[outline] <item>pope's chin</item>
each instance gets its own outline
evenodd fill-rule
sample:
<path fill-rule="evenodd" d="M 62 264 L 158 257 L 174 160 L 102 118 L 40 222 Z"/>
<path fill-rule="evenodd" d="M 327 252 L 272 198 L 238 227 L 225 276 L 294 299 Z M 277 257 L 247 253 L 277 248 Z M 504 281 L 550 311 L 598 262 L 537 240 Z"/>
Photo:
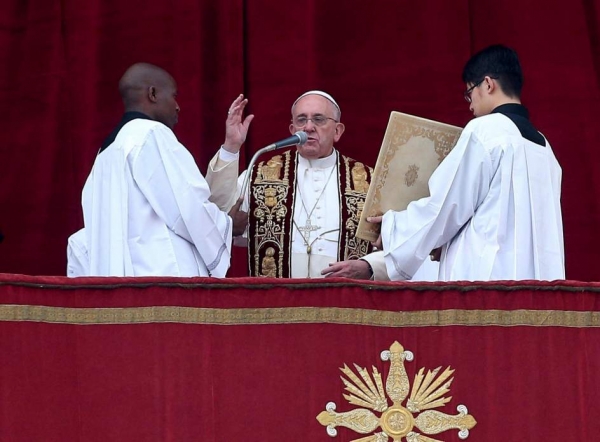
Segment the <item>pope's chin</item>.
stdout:
<path fill-rule="evenodd" d="M 319 158 L 320 154 L 320 149 L 318 144 L 316 143 L 311 143 L 310 141 L 308 142 L 302 146 L 298 146 L 298 151 L 303 157 L 311 159 L 315 159 Z"/>

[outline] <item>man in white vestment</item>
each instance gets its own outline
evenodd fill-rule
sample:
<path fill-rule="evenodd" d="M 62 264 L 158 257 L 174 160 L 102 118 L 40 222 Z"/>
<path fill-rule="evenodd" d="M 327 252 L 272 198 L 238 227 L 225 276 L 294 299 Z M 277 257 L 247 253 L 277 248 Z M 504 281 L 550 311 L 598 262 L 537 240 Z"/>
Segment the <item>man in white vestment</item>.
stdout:
<path fill-rule="evenodd" d="M 177 88 L 174 80 L 164 69 L 145 63 L 138 63 L 128 69 L 119 82 L 119 90 L 125 106 L 125 113 L 121 122 L 102 146 L 82 192 L 82 203 L 85 227 L 69 238 L 68 257 L 68 276 L 207 276 L 224 277 L 229 266 L 232 235 L 243 233 L 247 218 L 245 213 L 238 210 L 239 204 L 234 205 L 229 214 L 221 211 L 216 204 L 209 201 L 210 193 L 209 185 L 200 172 L 191 154 L 177 139 L 172 130 L 178 120 L 179 108 L 176 100 Z"/>
<path fill-rule="evenodd" d="M 410 279 L 432 251 L 441 247 L 439 280 L 552 280 L 565 278 L 563 235 L 560 200 L 561 182 L 561 169 L 547 140 L 530 123 L 527 110 L 520 101 L 523 78 L 517 54 L 507 47 L 497 45 L 489 47 L 474 55 L 465 65 L 462 78 L 467 87 L 465 96 L 475 117 L 464 129 L 457 144 L 435 171 L 429 181 L 430 196 L 412 203 L 402 212 L 389 211 L 381 217 L 371 217 L 370 222 L 382 222 L 381 236 L 376 245 L 383 246 L 388 275 L 394 280 Z"/>
<path fill-rule="evenodd" d="M 274 151 L 261 157 L 251 172 L 249 189 L 244 195 L 244 209 L 249 211 L 249 232 L 239 244 L 249 247 L 249 269 L 252 276 L 311 278 L 323 277 L 323 270 L 336 261 L 345 260 L 371 259 L 371 244 L 354 236 L 370 180 L 372 168 L 341 154 L 333 145 L 340 140 L 345 128 L 341 120 L 341 108 L 329 93 L 315 90 L 302 94 L 291 106 L 292 119 L 289 129 L 292 134 L 298 131 L 307 132 L 308 140 L 304 145 L 291 149 Z M 245 139 L 252 114 L 241 120 L 247 100 L 241 95 L 231 104 L 226 124 L 226 141 L 211 162 L 207 176 L 220 185 L 212 191 L 229 195 L 229 206 L 243 193 L 242 186 L 247 171 L 242 173 L 237 180 L 239 151 Z M 372 262 L 362 262 L 369 272 L 385 275 L 385 262 L 375 257 Z"/>

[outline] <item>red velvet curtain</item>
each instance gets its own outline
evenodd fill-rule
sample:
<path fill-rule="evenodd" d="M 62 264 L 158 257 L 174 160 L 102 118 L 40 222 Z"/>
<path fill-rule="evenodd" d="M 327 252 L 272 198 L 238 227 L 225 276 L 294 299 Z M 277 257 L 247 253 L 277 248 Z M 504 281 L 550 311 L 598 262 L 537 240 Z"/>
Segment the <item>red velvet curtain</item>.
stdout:
<path fill-rule="evenodd" d="M 563 168 L 563 208 L 568 279 L 600 280 L 597 261 L 600 238 L 596 231 L 600 221 L 599 131 L 595 122 L 600 100 L 599 1 L 490 0 L 414 2 L 405 0 L 357 1 L 192 1 L 90 0 L 86 1 L 4 0 L 0 13 L 0 89 L 2 156 L 0 167 L 0 227 L 6 238 L 0 246 L 0 272 L 33 274 L 64 274 L 66 238 L 81 226 L 80 193 L 100 143 L 118 121 L 122 111 L 116 85 L 125 68 L 136 61 L 148 61 L 168 69 L 178 82 L 182 112 L 176 132 L 203 169 L 224 138 L 224 119 L 229 102 L 242 91 L 250 98 L 250 111 L 256 114 L 245 150 L 245 156 L 288 133 L 289 107 L 295 98 L 310 87 L 328 90 L 340 103 L 347 129 L 338 146 L 341 151 L 368 163 L 375 162 L 390 111 L 396 110 L 464 126 L 471 116 L 462 97 L 461 68 L 472 52 L 499 41 L 518 49 L 525 74 L 524 104 L 530 109 L 533 122 L 548 137 Z M 245 275 L 245 252 L 238 251 L 231 275 Z"/>
<path fill-rule="evenodd" d="M 254 279 L 94 278 L 18 277 L 0 274 L 0 438 L 3 442 L 104 441 L 264 441 L 348 442 L 362 435 L 342 427 L 337 438 L 331 439 L 315 418 L 332 400 L 340 413 L 360 408 L 345 401 L 339 366 L 377 367 L 385 384 L 391 366 L 379 357 L 396 340 L 415 356 L 404 364 L 411 385 L 420 368 L 452 367 L 454 380 L 446 396 L 453 399 L 438 411 L 455 416 L 458 404 L 464 404 L 478 422 L 467 441 L 596 441 L 600 430 L 600 408 L 596 405 L 600 375 L 600 284 L 466 284 L 355 283 L 338 279 L 327 283 Z M 439 441 L 459 442 L 456 430 L 430 436 Z"/>

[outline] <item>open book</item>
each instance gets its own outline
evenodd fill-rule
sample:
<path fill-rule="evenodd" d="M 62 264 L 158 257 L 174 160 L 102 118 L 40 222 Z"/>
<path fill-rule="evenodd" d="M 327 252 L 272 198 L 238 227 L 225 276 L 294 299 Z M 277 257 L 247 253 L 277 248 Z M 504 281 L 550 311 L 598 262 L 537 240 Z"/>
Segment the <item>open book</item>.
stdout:
<path fill-rule="evenodd" d="M 429 196 L 428 181 L 434 171 L 455 145 L 459 138 L 462 128 L 410 115 L 393 111 L 388 124 L 362 212 L 356 236 L 373 242 L 379 237 L 380 225 L 368 223 L 365 219 L 370 216 L 379 216 L 391 209 L 398 211 L 404 210 L 412 201 Z"/>

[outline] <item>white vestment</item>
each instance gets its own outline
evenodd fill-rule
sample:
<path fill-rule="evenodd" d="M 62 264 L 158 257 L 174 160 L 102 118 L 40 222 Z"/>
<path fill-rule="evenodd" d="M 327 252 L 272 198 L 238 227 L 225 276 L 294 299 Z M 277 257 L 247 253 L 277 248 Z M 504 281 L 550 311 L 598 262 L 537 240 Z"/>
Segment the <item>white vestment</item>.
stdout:
<path fill-rule="evenodd" d="M 338 182 L 337 157 L 334 151 L 329 157 L 311 160 L 298 156 L 297 175 L 297 187 L 295 191 L 295 201 L 292 240 L 291 273 L 291 278 L 322 278 L 321 271 L 337 260 L 338 247 L 340 239 L 340 211 L 331 208 L 341 208 Z M 316 229 L 312 231 L 298 229 L 304 229 L 309 225 Z M 306 252 L 310 245 L 311 253 Z"/>
<path fill-rule="evenodd" d="M 513 280 L 534 279 L 545 280 L 564 279 L 564 254 L 562 220 L 560 203 L 561 169 L 549 144 L 541 146 L 523 138 L 515 124 L 505 115 L 495 113 L 472 120 L 465 128 L 457 144 L 436 170 L 429 180 L 430 196 L 411 203 L 406 210 L 399 212 L 389 211 L 383 216 L 382 239 L 388 273 L 393 280 L 410 279 L 432 250 L 443 246 L 438 280 Z"/>
<path fill-rule="evenodd" d="M 320 278 L 325 276 L 320 273 L 330 264 L 337 261 L 337 254 L 340 228 L 339 223 L 340 215 L 339 210 L 330 210 L 340 207 L 340 199 L 337 176 L 337 156 L 335 150 L 329 157 L 311 160 L 298 156 L 297 177 L 299 192 L 295 191 L 294 224 L 292 237 L 291 274 L 293 278 Z M 222 161 L 230 162 L 236 160 L 237 156 L 230 154 L 222 149 L 212 160 L 209 167 L 209 176 L 214 180 L 215 172 L 223 170 Z M 305 240 L 298 229 L 307 225 L 308 214 L 310 214 L 312 226 L 318 228 L 304 234 L 311 248 L 310 260 Z M 229 200 L 231 205 L 238 198 L 242 191 L 246 170 L 237 179 L 237 189 L 231 190 L 237 197 Z M 249 205 L 247 193 L 241 210 L 248 211 Z M 222 180 L 224 185 L 218 185 L 221 190 L 227 188 L 224 177 L 219 179 L 220 184 Z M 236 239 L 235 244 L 242 246 L 246 245 L 243 239 Z"/>
<path fill-rule="evenodd" d="M 67 277 L 74 277 L 87 276 L 90 274 L 89 263 L 89 257 L 86 242 L 86 233 L 85 228 L 82 228 L 68 238 L 67 257 Z"/>
<path fill-rule="evenodd" d="M 85 245 L 89 258 L 89 276 L 207 276 L 224 277 L 230 263 L 232 232 L 231 218 L 214 204 L 208 201 L 210 196 L 209 186 L 197 167 L 191 154 L 179 142 L 171 130 L 161 123 L 152 120 L 136 119 L 124 125 L 111 145 L 98 155 L 83 190 L 82 199 L 85 228 Z"/>
<path fill-rule="evenodd" d="M 298 158 L 297 179 L 300 192 L 295 191 L 294 224 L 292 235 L 291 275 L 295 278 L 322 278 L 321 271 L 337 261 L 337 253 L 339 240 L 340 200 L 337 178 L 336 152 L 323 159 L 308 160 L 300 156 Z M 219 196 L 220 200 L 229 202 L 220 206 L 222 210 L 229 210 L 241 193 L 246 171 L 241 174 L 236 181 L 239 155 L 230 153 L 222 149 L 211 160 L 207 174 L 213 194 Z M 372 266 L 375 280 L 388 280 L 383 252 L 367 254 L 364 258 Z M 311 213 L 311 224 L 319 227 L 306 236 L 311 247 L 310 260 L 307 251 L 307 246 L 298 229 L 307 225 L 307 213 Z M 246 236 L 234 238 L 234 243 L 239 246 L 247 246 Z M 242 208 L 245 212 L 249 209 L 248 195 L 246 194 Z M 424 275 L 423 280 L 431 279 Z"/>

